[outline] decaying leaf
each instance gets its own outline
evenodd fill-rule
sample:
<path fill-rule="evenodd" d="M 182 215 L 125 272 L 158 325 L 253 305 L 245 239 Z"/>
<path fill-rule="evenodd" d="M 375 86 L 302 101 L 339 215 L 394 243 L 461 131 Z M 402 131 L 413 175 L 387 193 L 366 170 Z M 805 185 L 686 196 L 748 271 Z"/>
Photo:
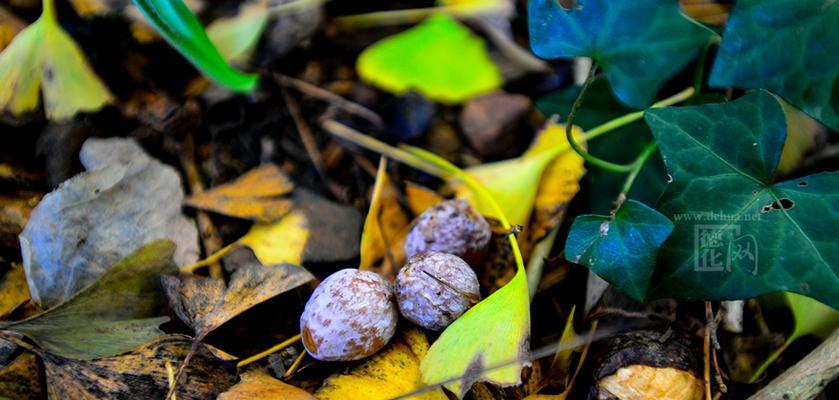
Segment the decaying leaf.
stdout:
<path fill-rule="evenodd" d="M 41 88 L 43 92 L 44 106 L 48 119 L 66 119 L 80 112 L 96 111 L 112 101 L 112 97 L 106 86 L 92 70 L 80 48 L 73 40 L 59 25 L 55 15 L 54 0 L 44 0 L 44 9 L 40 18 L 19 33 L 9 45 L 0 54 L 0 108 L 18 116 L 32 111 L 39 105 Z"/>
<path fill-rule="evenodd" d="M 395 93 L 403 93 L 413 89 L 436 101 L 455 104 L 460 103 L 472 97 L 490 92 L 496 89 L 503 83 L 498 69 L 489 58 L 483 41 L 452 17 L 446 14 L 437 14 L 405 32 L 386 38 L 365 49 L 359 57 L 357 63 L 357 70 L 361 78 L 385 90 Z M 456 63 L 442 61 L 454 58 L 458 59 Z"/>
<path fill-rule="evenodd" d="M 308 271 L 301 267 L 289 264 L 269 265 L 246 265 L 241 266 L 232 274 L 229 284 L 225 285 L 224 280 L 207 277 L 191 275 L 178 277 L 174 276 L 162 276 L 162 283 L 173 310 L 180 318 L 195 330 L 196 339 L 200 340 L 210 332 L 244 311 L 260 303 L 303 284 L 314 278 Z"/>
<path fill-rule="evenodd" d="M 28 287 L 26 283 L 26 278 L 23 269 L 14 267 L 5 272 L 0 278 L 0 293 L 3 293 L 0 297 L 0 318 L 2 318 L 22 304 L 30 299 Z"/>
<path fill-rule="evenodd" d="M 240 377 L 240 382 L 233 386 L 228 390 L 218 396 L 217 400 L 250 400 L 254 399 L 275 400 L 319 400 L 304 390 L 285 383 L 272 377 L 265 370 L 254 370 L 245 372 Z"/>
<path fill-rule="evenodd" d="M 214 187 L 209 190 L 192 195 L 184 201 L 186 205 L 234 217 L 254 220 L 265 223 L 275 222 L 292 209 L 292 200 L 278 197 L 289 193 L 295 188 L 292 182 L 275 164 L 265 164 L 246 173 L 234 181 Z"/>
<path fill-rule="evenodd" d="M 147 245 L 118 263 L 101 276 L 95 283 L 79 292 L 68 300 L 44 312 L 21 321 L 11 322 L 0 322 L 0 327 L 25 334 L 45 350 L 53 354 L 69 358 L 87 359 L 114 355 L 127 351 L 162 334 L 158 327 L 162 323 L 168 321 L 168 317 L 155 317 L 159 308 L 164 304 L 159 278 L 161 273 L 176 270 L 171 258 L 176 246 L 171 241 L 161 240 Z"/>
<path fill-rule="evenodd" d="M 360 248 L 360 261 L 359 270 L 373 269 L 391 279 L 395 278 L 395 273 L 405 262 L 404 242 L 410 223 L 409 217 L 404 211 L 398 201 L 398 189 L 391 182 L 386 171 L 387 159 L 382 157 L 379 164 L 376 180 L 371 197 L 371 202 L 362 233 Z"/>
<path fill-rule="evenodd" d="M 182 216 L 180 204 L 184 196 L 180 178 L 174 169 L 148 156 L 134 140 L 120 138 L 86 140 L 81 150 L 80 159 L 87 170 L 65 182 L 56 190 L 46 195 L 34 210 L 20 238 L 22 255 L 32 298 L 44 308 L 49 308 L 65 300 L 82 288 L 91 284 L 110 267 L 148 242 L 158 239 L 169 238 L 178 245 L 173 258 L 178 265 L 184 265 L 196 260 L 198 254 L 197 231 L 193 223 Z"/>
<path fill-rule="evenodd" d="M 73 360 L 47 353 L 43 355 L 49 397 L 85 400 L 104 399 L 164 399 L 169 389 L 169 376 L 166 364 L 176 366 L 185 358 L 193 342 L 188 336 L 172 334 L 146 343 L 123 355 L 86 361 Z M 235 383 L 236 375 L 235 358 L 208 345 L 199 344 L 190 364 L 185 370 L 175 394 L 178 399 L 207 399 L 214 398 Z"/>
<path fill-rule="evenodd" d="M 404 331 L 384 349 L 362 364 L 348 371 L 336 373 L 325 380 L 323 385 L 315 394 L 319 400 L 386 400 L 410 393 L 424 386 L 420 373 L 420 363 L 427 353 L 429 346 L 426 336 L 423 332 L 414 327 Z M 443 400 L 448 399 L 441 389 L 435 389 L 424 393 L 409 397 L 414 400 Z"/>
<path fill-rule="evenodd" d="M 0 398 L 20 400 L 39 399 L 43 398 L 42 374 L 38 365 L 37 357 L 33 354 L 25 352 L 16 357 L 11 363 L 0 369 Z"/>

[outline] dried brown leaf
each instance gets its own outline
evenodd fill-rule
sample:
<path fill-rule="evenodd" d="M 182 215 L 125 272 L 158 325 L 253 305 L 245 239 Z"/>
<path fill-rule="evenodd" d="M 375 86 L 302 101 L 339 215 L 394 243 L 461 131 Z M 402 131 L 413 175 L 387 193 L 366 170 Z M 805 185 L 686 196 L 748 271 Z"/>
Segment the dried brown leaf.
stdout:
<path fill-rule="evenodd" d="M 162 281 L 166 294 L 175 313 L 195 330 L 197 339 L 201 340 L 207 334 L 251 307 L 312 280 L 313 276 L 304 268 L 291 264 L 265 265 L 243 265 L 232 274 L 229 284 L 225 286 L 223 280 L 207 277 L 190 275 L 181 277 L 163 276 Z"/>
<path fill-rule="evenodd" d="M 291 199 L 277 197 L 290 193 L 295 188 L 292 182 L 275 164 L 267 164 L 251 170 L 234 181 L 214 187 L 207 191 L 195 194 L 186 199 L 184 203 L 189 206 L 234 217 L 253 220 L 266 223 L 276 221 L 288 213 L 292 207 Z"/>
<path fill-rule="evenodd" d="M 249 400 L 253 399 L 276 400 L 317 400 L 316 398 L 304 390 L 285 383 L 272 377 L 264 370 L 245 371 L 240 377 L 241 381 L 219 396 L 216 400 Z"/>
<path fill-rule="evenodd" d="M 23 353 L 8 365 L 0 370 L 0 398 L 21 400 L 28 399 L 39 399 L 43 397 L 43 389 L 41 386 L 41 373 L 39 369 L 36 356 L 30 353 Z"/>
<path fill-rule="evenodd" d="M 0 318 L 1 318 L 17 308 L 19 306 L 30 299 L 29 292 L 24 272 L 22 268 L 12 268 L 5 273 L 0 279 L 0 306 Z"/>
<path fill-rule="evenodd" d="M 192 339 L 184 335 L 167 335 L 142 345 L 128 353 L 119 356 L 83 361 L 68 359 L 46 353 L 42 355 L 45 366 L 49 398 L 54 399 L 96 400 L 105 399 L 163 399 L 169 388 L 169 375 L 167 371 L 167 363 L 175 367 L 185 358 L 192 344 Z M 208 345 L 198 344 L 191 362 L 185 371 L 177 388 L 176 396 L 179 400 L 215 398 L 218 394 L 229 388 L 236 380 L 235 358 Z"/>

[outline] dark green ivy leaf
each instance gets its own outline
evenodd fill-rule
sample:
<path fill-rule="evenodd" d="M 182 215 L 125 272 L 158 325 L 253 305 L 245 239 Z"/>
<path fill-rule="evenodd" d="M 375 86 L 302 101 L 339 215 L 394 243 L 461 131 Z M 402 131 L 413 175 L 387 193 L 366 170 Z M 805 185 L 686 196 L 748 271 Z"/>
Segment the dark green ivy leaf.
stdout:
<path fill-rule="evenodd" d="M 160 273 L 176 271 L 172 256 L 176 246 L 168 240 L 160 240 L 149 244 L 124 259 L 103 275 L 92 285 L 84 289 L 66 301 L 46 311 L 24 320 L 0 325 L 3 328 L 25 334 L 46 351 L 66 358 L 87 359 L 110 356 L 125 352 L 163 334 L 157 327 L 162 323 L 168 321 L 168 317 L 154 317 L 158 309 L 165 303 L 160 282 Z"/>
<path fill-rule="evenodd" d="M 257 75 L 241 73 L 235 70 L 227 64 L 209 38 L 200 22 L 196 17 L 181 0 L 133 0 L 148 20 L 164 38 L 205 75 L 212 80 L 234 91 L 245 92 L 251 91 L 256 87 L 258 80 Z"/>
<path fill-rule="evenodd" d="M 786 123 L 783 111 L 775 97 L 764 91 L 757 91 L 729 103 L 649 110 L 645 117 L 657 140 L 673 180 L 662 197 L 659 209 L 675 223 L 674 233 L 662 248 L 651 291 L 654 296 L 714 300 L 749 298 L 773 291 L 793 291 L 816 299 L 837 308 L 839 301 L 839 172 L 826 172 L 780 183 L 772 183 L 786 136 Z"/>
<path fill-rule="evenodd" d="M 712 86 L 724 87 L 763 88 L 778 94 L 795 106 L 835 130 L 839 130 L 839 2 L 832 0 L 738 0 L 731 14 L 709 81 Z"/>
<path fill-rule="evenodd" d="M 680 71 L 698 54 L 704 44 L 708 42 L 713 33 L 682 15 L 678 0 L 647 0 L 625 1 L 595 0 L 580 1 L 570 10 L 563 9 L 558 0 L 530 0 L 529 5 L 529 27 L 533 51 L 540 57 L 551 58 L 587 56 L 592 58 L 602 67 L 618 98 L 627 105 L 634 108 L 643 108 L 649 105 L 665 81 Z"/>
<path fill-rule="evenodd" d="M 627 200 L 617 211 L 614 216 L 600 215 L 581 215 L 574 220 L 566 242 L 565 256 L 569 261 L 588 266 L 599 276 L 619 288 L 633 298 L 643 301 L 648 289 L 659 248 L 673 230 L 674 224 L 658 211 L 634 200 Z"/>
<path fill-rule="evenodd" d="M 616 163 L 628 163 L 634 161 L 648 143 L 654 140 L 646 124 L 641 120 L 617 128 L 606 135 L 599 137 L 588 142 L 588 151 L 597 157 Z M 578 110 L 574 119 L 574 124 L 588 130 L 608 121 L 622 116 L 632 111 L 621 104 L 614 96 L 605 79 L 597 78 L 587 90 L 582 106 Z M 620 191 L 626 175 L 599 168 L 589 168 L 584 178 L 587 184 L 589 205 L 593 213 L 606 214 L 612 210 L 614 202 Z M 666 185 L 666 169 L 660 156 L 657 151 L 644 165 L 627 196 L 651 206 L 656 204 Z M 570 87 L 550 94 L 538 100 L 535 105 L 545 116 L 558 115 L 565 121 L 579 92 L 580 87 Z"/>

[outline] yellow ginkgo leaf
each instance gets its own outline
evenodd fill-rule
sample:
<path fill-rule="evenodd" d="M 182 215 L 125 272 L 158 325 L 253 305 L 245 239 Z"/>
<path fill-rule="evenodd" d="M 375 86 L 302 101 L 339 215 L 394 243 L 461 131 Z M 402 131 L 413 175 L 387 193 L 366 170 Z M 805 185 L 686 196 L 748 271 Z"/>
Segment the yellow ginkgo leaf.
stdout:
<path fill-rule="evenodd" d="M 420 373 L 420 362 L 425 356 L 429 346 L 426 335 L 415 327 L 405 331 L 384 349 L 362 364 L 346 372 L 337 373 L 327 378 L 322 387 L 314 394 L 319 400 L 382 400 L 395 398 L 412 392 L 424 386 Z M 446 396 L 440 389 L 436 389 L 409 397 L 413 400 L 447 400 Z"/>
<path fill-rule="evenodd" d="M 278 400 L 319 400 L 304 390 L 285 383 L 272 377 L 265 370 L 245 371 L 240 377 L 240 382 L 218 396 L 217 400 L 242 400 L 255 399 Z"/>
<path fill-rule="evenodd" d="M 423 213 L 427 209 L 440 202 L 444 201 L 445 199 L 434 191 L 425 187 L 408 181 L 406 184 L 406 195 L 408 206 L 413 214 L 413 215 L 417 216 Z"/>
<path fill-rule="evenodd" d="M 80 112 L 96 111 L 111 101 L 111 94 L 103 83 L 90 67 L 78 45 L 60 27 L 55 16 L 53 0 L 43 0 L 44 9 L 40 18 L 18 34 L 12 42 L 0 54 L 0 108 L 17 115 L 32 111 L 37 107 L 39 100 L 39 89 L 43 90 L 44 106 L 47 117 L 53 120 L 66 119 Z"/>
<path fill-rule="evenodd" d="M 570 149 L 565 138 L 564 125 L 549 124 L 536 140 L 531 148 L 520 157 L 476 166 L 465 171 L 485 186 L 512 224 L 527 225 L 535 204 L 542 207 L 568 201 L 579 189 L 579 181 L 582 171 L 582 158 Z M 490 206 L 474 195 L 474 192 L 458 181 L 454 185 L 457 196 L 468 199 L 482 214 L 498 219 L 496 214 Z M 551 178 L 548 183 L 542 180 L 548 165 L 551 165 Z M 575 136 L 582 134 L 581 130 L 575 127 Z"/>
<path fill-rule="evenodd" d="M 363 270 L 376 269 L 386 277 L 393 278 L 396 270 L 405 262 L 405 254 L 403 248 L 404 241 L 410 222 L 408 215 L 403 211 L 397 199 L 398 190 L 391 182 L 386 171 L 387 159 L 382 156 L 378 169 L 376 180 L 371 197 L 371 204 L 365 221 L 361 239 L 359 268 Z M 377 268 L 380 264 L 388 267 Z"/>
<path fill-rule="evenodd" d="M 271 224 L 255 223 L 246 235 L 239 239 L 237 243 L 251 248 L 256 256 L 262 264 L 267 265 L 282 263 L 289 263 L 302 266 L 304 252 L 309 236 L 309 228 L 305 214 L 299 210 L 293 210 L 279 221 Z"/>

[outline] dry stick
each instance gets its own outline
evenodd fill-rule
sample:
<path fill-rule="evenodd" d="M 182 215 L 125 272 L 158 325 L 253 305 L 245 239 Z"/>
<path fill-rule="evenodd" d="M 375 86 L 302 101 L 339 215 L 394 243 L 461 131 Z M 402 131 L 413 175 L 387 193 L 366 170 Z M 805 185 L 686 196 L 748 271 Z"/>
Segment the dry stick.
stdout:
<path fill-rule="evenodd" d="M 175 394 L 178 383 L 186 368 L 189 364 L 200 343 L 203 338 L 203 336 L 199 337 L 194 337 L 191 345 L 185 358 L 183 362 L 179 367 L 170 385 L 169 390 L 165 398 L 167 400 L 175 400 Z"/>
<path fill-rule="evenodd" d="M 308 125 L 302 117 L 298 103 L 289 95 L 284 87 L 281 91 L 284 100 L 287 105 L 289 113 L 293 120 L 305 149 L 315 168 L 318 174 L 335 197 L 339 199 L 343 197 L 341 193 L 335 185 L 328 178 L 323 160 L 312 132 Z"/>
<path fill-rule="evenodd" d="M 205 253 L 206 254 L 213 254 L 222 248 L 222 242 L 212 221 L 208 214 L 201 210 L 196 210 L 196 217 Z M 183 169 L 192 194 L 197 194 L 203 192 L 204 188 L 199 175 L 197 167 L 194 160 L 194 147 L 190 136 L 188 148 L 180 158 L 181 165 Z M 209 274 L 214 278 L 223 278 L 221 265 L 217 260 L 209 264 Z"/>
<path fill-rule="evenodd" d="M 839 376 L 839 328 L 832 335 L 813 351 L 793 366 L 788 369 L 763 388 L 751 396 L 749 400 L 776 400 L 788 399 L 807 400 L 815 398 L 821 393 L 825 386 Z"/>
<path fill-rule="evenodd" d="M 381 117 L 371 110 L 357 103 L 348 100 L 332 92 L 307 82 L 277 73 L 272 73 L 271 76 L 281 85 L 287 87 L 291 87 L 309 96 L 316 98 L 334 105 L 344 110 L 367 120 L 375 125 L 380 129 L 384 129 L 385 125 Z"/>
<path fill-rule="evenodd" d="M 703 344 L 704 360 L 703 376 L 705 388 L 705 400 L 713 400 L 711 393 L 710 364 L 710 352 L 711 320 L 713 316 L 710 302 L 706 300 L 705 305 L 706 323 L 704 331 L 704 340 Z"/>
<path fill-rule="evenodd" d="M 268 356 L 281 350 L 292 345 L 301 339 L 301 336 L 298 334 L 268 349 L 257 354 L 247 358 L 237 363 L 237 367 L 239 368 L 243 367 Z"/>
<path fill-rule="evenodd" d="M 282 378 L 284 379 L 288 379 L 294 374 L 301 364 L 307 353 L 304 349 L 295 360 L 289 368 L 283 375 Z"/>

